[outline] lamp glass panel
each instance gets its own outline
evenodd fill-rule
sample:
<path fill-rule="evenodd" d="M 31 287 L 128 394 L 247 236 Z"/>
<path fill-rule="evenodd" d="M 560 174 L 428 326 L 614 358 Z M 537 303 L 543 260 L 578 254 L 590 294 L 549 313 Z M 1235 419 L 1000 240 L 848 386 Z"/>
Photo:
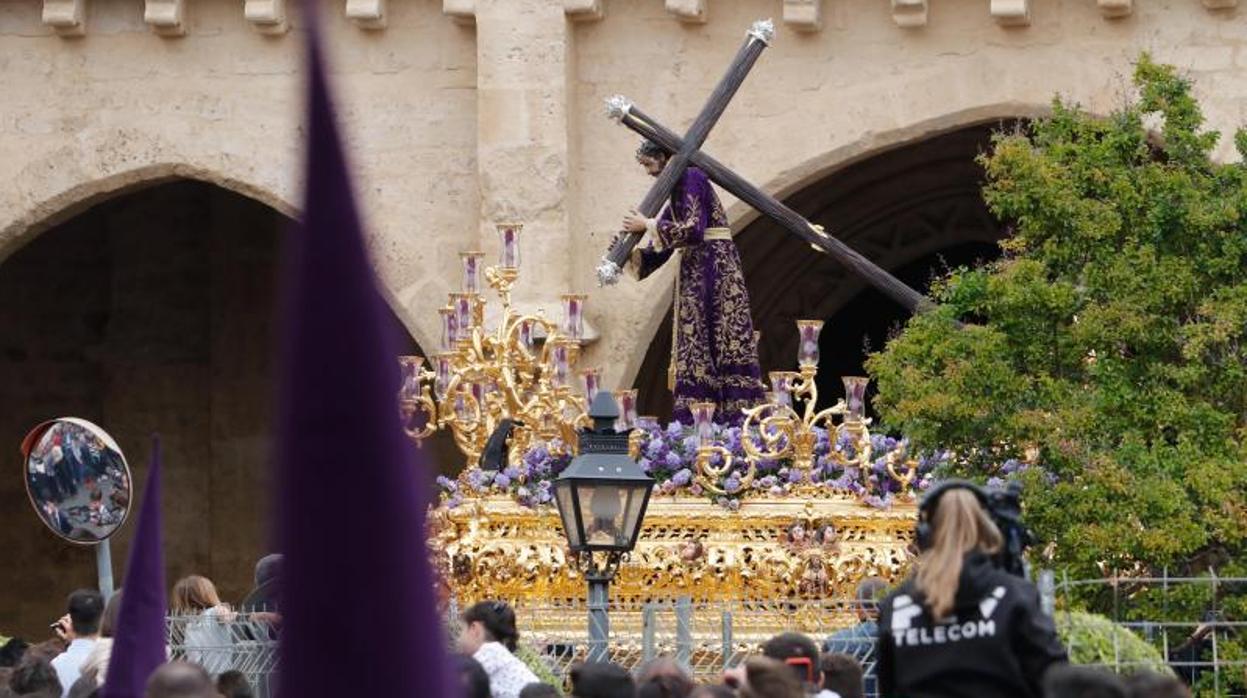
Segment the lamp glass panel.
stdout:
<path fill-rule="evenodd" d="M 563 483 L 555 485 L 556 504 L 560 514 L 565 532 L 570 545 L 573 549 L 580 548 L 583 544 L 582 533 L 576 525 L 576 516 L 575 512 L 576 504 L 574 495 L 575 489 L 570 483 Z"/>
<path fill-rule="evenodd" d="M 595 548 L 605 548 L 626 547 L 629 541 L 629 532 L 624 525 L 626 489 L 612 483 L 582 483 L 577 488 L 585 530 L 585 545 Z"/>
<path fill-rule="evenodd" d="M 642 524 L 641 518 L 646 500 L 647 490 L 651 483 L 637 483 L 629 485 L 624 516 L 624 522 L 629 544 Z"/>

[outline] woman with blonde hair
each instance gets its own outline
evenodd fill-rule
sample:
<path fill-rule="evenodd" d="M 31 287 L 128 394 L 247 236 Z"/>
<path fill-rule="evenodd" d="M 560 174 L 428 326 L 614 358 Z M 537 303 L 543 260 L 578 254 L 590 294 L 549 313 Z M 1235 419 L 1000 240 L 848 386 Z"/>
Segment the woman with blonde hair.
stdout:
<path fill-rule="evenodd" d="M 233 640 L 228 625 L 234 621 L 237 614 L 221 601 L 215 586 L 208 578 L 198 575 L 190 575 L 177 581 L 172 590 L 170 606 L 175 640 L 180 636 L 185 649 L 185 659 L 201 666 L 214 676 L 232 668 L 233 652 Z"/>
<path fill-rule="evenodd" d="M 1003 546 L 1002 534 L 990 515 L 988 493 L 970 482 L 948 481 L 929 492 L 920 504 L 916 534 L 919 556 L 914 574 L 881 603 L 876 668 L 880 695 L 913 698 L 1041 698 L 1043 675 L 1051 665 L 1068 661 L 1051 619 L 1042 611 L 1036 586 L 1001 569 L 995 556 Z"/>

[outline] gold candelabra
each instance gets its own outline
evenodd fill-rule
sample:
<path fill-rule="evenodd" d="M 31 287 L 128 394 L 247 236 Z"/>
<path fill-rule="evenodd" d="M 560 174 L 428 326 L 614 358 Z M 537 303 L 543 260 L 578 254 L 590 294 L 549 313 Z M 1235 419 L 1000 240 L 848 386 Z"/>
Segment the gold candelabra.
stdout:
<path fill-rule="evenodd" d="M 870 379 L 857 376 L 842 377 L 846 396 L 830 407 L 818 410 L 817 376 L 819 359 L 819 337 L 824 322 L 817 320 L 798 320 L 798 371 L 772 371 L 768 375 L 771 385 L 764 402 L 745 410 L 740 436 L 745 457 L 738 487 L 745 490 L 753 484 L 758 462 L 788 459 L 800 474 L 800 484 L 809 485 L 815 461 L 818 428 L 825 429 L 830 442 L 826 458 L 843 467 L 869 468 L 872 464 L 871 419 L 865 416 L 865 391 Z M 713 418 L 715 403 L 698 401 L 691 406 L 694 428 L 699 444 L 695 463 L 698 482 L 706 489 L 717 494 L 726 493 L 720 483 L 739 463 L 731 450 L 713 441 Z M 886 465 L 889 473 L 907 491 L 915 476 L 919 464 L 902 448 L 888 454 Z M 847 435 L 853 451 L 851 457 L 833 446 Z"/>
<path fill-rule="evenodd" d="M 528 449 L 540 444 L 556 454 L 572 453 L 576 447 L 576 429 L 587 425 L 586 406 L 598 389 L 600 376 L 596 369 L 581 371 L 586 395 L 579 394 L 571 385 L 583 338 L 584 294 L 563 294 L 563 319 L 557 324 L 544 317 L 544 313 L 522 314 L 511 305 L 511 291 L 519 276 L 519 224 L 499 224 L 501 253 L 499 265 L 482 269 L 483 252 L 461 252 L 462 290 L 449 294 L 449 305 L 438 310 L 441 321 L 441 350 L 433 355 L 428 369 L 422 356 L 399 357 L 404 376 L 398 401 L 406 435 L 418 444 L 441 429 L 449 429 L 470 466 L 478 464 L 490 437 L 509 419 L 512 426 L 508 441 L 508 460 L 515 463 Z M 497 324 L 491 328 L 486 326 L 486 303 L 480 292 L 481 275 L 502 303 Z M 631 392 L 631 405 L 635 415 L 635 391 Z"/>

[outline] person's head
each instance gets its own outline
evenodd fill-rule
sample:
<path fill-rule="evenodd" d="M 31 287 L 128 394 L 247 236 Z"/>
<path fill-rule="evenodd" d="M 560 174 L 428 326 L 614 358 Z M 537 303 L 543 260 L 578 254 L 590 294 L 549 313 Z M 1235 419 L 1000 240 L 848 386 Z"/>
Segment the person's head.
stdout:
<path fill-rule="evenodd" d="M 173 661 L 161 665 L 149 678 L 144 695 L 145 698 L 220 698 L 210 676 L 201 666 L 189 662 Z"/>
<path fill-rule="evenodd" d="M 561 694 L 556 687 L 547 683 L 532 683 L 522 688 L 518 695 L 518 698 L 561 698 Z"/>
<path fill-rule="evenodd" d="M 681 674 L 659 674 L 643 680 L 638 677 L 636 694 L 637 698 L 686 698 L 695 686 L 694 682 L 689 678 Z"/>
<path fill-rule="evenodd" d="M 692 684 L 691 678 L 681 665 L 670 657 L 662 656 L 650 660 L 641 665 L 636 672 L 636 683 L 641 684 L 658 677 L 669 676 L 685 680 Z"/>
<path fill-rule="evenodd" d="M 827 653 L 822 656 L 820 663 L 823 681 L 822 687 L 837 694 L 842 698 L 862 698 L 864 694 L 863 673 L 862 667 L 855 657 L 840 653 Z"/>
<path fill-rule="evenodd" d="M 748 658 L 744 666 L 744 680 L 738 689 L 738 697 L 743 698 L 803 698 L 805 690 L 802 684 L 788 666 L 778 660 L 764 656 Z"/>
<path fill-rule="evenodd" d="M 519 637 L 514 610 L 503 601 L 481 601 L 468 608 L 461 616 L 464 626 L 459 638 L 459 647 L 462 654 L 473 655 L 487 642 L 499 642 L 514 653 Z"/>
<path fill-rule="evenodd" d="M 280 579 L 283 560 L 282 554 L 278 553 L 266 555 L 258 560 L 255 566 L 254 573 L 254 583 L 257 588 L 271 582 L 275 582 Z"/>
<path fill-rule="evenodd" d="M 694 688 L 694 690 L 689 694 L 689 698 L 736 698 L 737 694 L 732 688 L 724 685 L 702 685 Z"/>
<path fill-rule="evenodd" d="M 974 491 L 958 487 L 930 493 L 919 511 L 919 526 L 929 528 L 929 540 L 919 558 L 915 581 L 933 617 L 941 620 L 951 612 L 959 582 L 965 555 L 973 551 L 995 553 L 1002 547 L 1002 536 Z"/>
<path fill-rule="evenodd" d="M 619 665 L 607 662 L 578 664 L 571 669 L 572 697 L 577 698 L 635 698 L 636 686 L 630 674 Z"/>
<path fill-rule="evenodd" d="M 117 590 L 111 596 L 105 605 L 101 620 L 100 631 L 101 637 L 113 637 L 121 604 L 122 590 Z"/>
<path fill-rule="evenodd" d="M 224 698 L 254 698 L 254 693 L 244 674 L 236 669 L 221 673 L 217 678 L 216 685 L 217 692 Z"/>
<path fill-rule="evenodd" d="M 1140 671 L 1129 675 L 1125 679 L 1125 684 L 1130 698 L 1191 698 L 1192 695 L 1190 689 L 1174 676 L 1166 675 L 1148 671 Z"/>
<path fill-rule="evenodd" d="M 820 666 L 820 655 L 817 645 L 808 637 L 800 633 L 792 632 L 785 632 L 771 638 L 762 646 L 762 653 L 766 657 L 780 661 L 790 667 L 790 673 L 808 687 L 816 687 L 821 683 Z"/>
<path fill-rule="evenodd" d="M 637 150 L 636 155 L 637 160 L 649 175 L 656 177 L 661 173 L 665 166 L 670 153 L 666 149 L 654 142 L 647 139 L 643 141 Z"/>
<path fill-rule="evenodd" d="M 27 657 L 13 670 L 9 680 L 9 687 L 15 694 L 23 696 L 36 695 L 61 696 L 64 691 L 56 673 L 48 660 L 41 657 Z"/>
<path fill-rule="evenodd" d="M 1069 665 L 1057 665 L 1047 671 L 1043 681 L 1045 698 L 1128 698 L 1125 686 L 1119 677 L 1109 671 L 1085 666 Z"/>
<path fill-rule="evenodd" d="M 221 602 L 214 584 L 208 578 L 198 575 L 191 575 L 178 580 L 172 589 L 171 612 L 176 615 L 186 615 L 195 614 L 207 609 L 219 606 Z"/>
<path fill-rule="evenodd" d="M 878 602 L 887 589 L 887 582 L 879 577 L 865 577 L 858 585 L 855 592 L 856 612 L 860 621 L 875 620 L 878 616 Z"/>
<path fill-rule="evenodd" d="M 89 637 L 98 635 L 100 631 L 100 621 L 104 611 L 105 602 L 100 592 L 92 589 L 80 589 L 71 593 L 67 600 L 67 607 L 74 636 L 79 637 Z"/>
<path fill-rule="evenodd" d="M 29 643 L 22 639 L 14 637 L 9 639 L 0 649 L 0 667 L 15 667 L 19 663 L 29 647 Z"/>
<path fill-rule="evenodd" d="M 488 674 L 480 663 L 472 657 L 459 655 L 454 658 L 458 675 L 464 698 L 490 698 L 491 694 Z"/>

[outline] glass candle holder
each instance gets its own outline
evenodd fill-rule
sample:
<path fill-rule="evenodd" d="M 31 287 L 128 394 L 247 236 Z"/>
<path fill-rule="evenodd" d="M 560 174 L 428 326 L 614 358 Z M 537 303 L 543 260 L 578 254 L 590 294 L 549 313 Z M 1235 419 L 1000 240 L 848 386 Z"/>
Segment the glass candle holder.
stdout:
<path fill-rule="evenodd" d="M 526 319 L 519 322 L 518 338 L 521 345 L 527 350 L 531 352 L 535 346 L 534 331 L 534 321 L 530 319 Z"/>
<path fill-rule="evenodd" d="M 841 378 L 845 389 L 847 414 L 845 419 L 861 421 L 864 417 L 866 389 L 870 378 L 857 376 L 846 376 Z"/>
<path fill-rule="evenodd" d="M 820 320 L 797 320 L 799 336 L 798 357 L 798 364 L 803 369 L 812 369 L 817 368 L 819 361 L 819 338 L 824 322 Z"/>
<path fill-rule="evenodd" d="M 699 446 L 711 445 L 713 437 L 713 416 L 716 408 L 715 402 L 701 401 L 692 403 L 690 407 L 692 415 L 694 431 L 698 439 Z"/>
<path fill-rule="evenodd" d="M 475 295 L 468 293 L 450 293 L 450 303 L 455 315 L 458 329 L 458 339 L 463 340 L 470 338 L 474 322 Z"/>
<path fill-rule="evenodd" d="M 470 393 L 475 400 L 476 400 L 478 405 L 483 405 L 484 399 L 488 391 L 488 386 L 484 383 L 478 381 L 474 381 L 469 384 Z"/>
<path fill-rule="evenodd" d="M 453 408 L 456 418 L 459 422 L 469 424 L 474 421 L 475 414 L 469 402 L 469 391 L 461 389 L 454 394 Z"/>
<path fill-rule="evenodd" d="M 503 223 L 497 225 L 501 247 L 500 262 L 499 266 L 504 268 L 515 269 L 520 268 L 520 257 L 519 238 L 522 224 Z"/>
<path fill-rule="evenodd" d="M 600 368 L 589 368 L 581 371 L 582 382 L 584 387 L 585 395 L 589 405 L 591 404 L 600 390 Z"/>
<path fill-rule="evenodd" d="M 570 362 L 569 355 L 569 345 L 563 341 L 559 341 L 553 344 L 551 351 L 551 355 L 553 367 L 552 383 L 557 387 L 567 386 Z"/>
<path fill-rule="evenodd" d="M 450 351 L 454 349 L 456 345 L 458 337 L 458 323 L 455 309 L 450 307 L 437 309 L 440 316 L 441 331 L 440 346 L 441 351 Z"/>
<path fill-rule="evenodd" d="M 477 251 L 460 252 L 462 275 L 460 291 L 467 294 L 476 294 L 480 292 L 480 274 L 484 253 Z"/>
<path fill-rule="evenodd" d="M 583 294 L 561 294 L 563 313 L 563 321 L 560 329 L 570 339 L 579 340 L 583 339 L 584 328 L 583 323 L 583 316 L 584 304 L 587 296 Z"/>
<path fill-rule="evenodd" d="M 453 354 L 443 353 L 434 356 L 433 364 L 435 373 L 434 386 L 434 392 L 439 401 L 444 400 L 447 394 L 452 377 L 452 360 Z"/>
<path fill-rule="evenodd" d="M 401 371 L 401 384 L 399 396 L 400 400 L 407 401 L 418 399 L 420 395 L 420 372 L 424 362 L 423 356 L 399 356 Z"/>
<path fill-rule="evenodd" d="M 789 373 L 784 371 L 772 371 L 767 374 L 771 384 L 770 396 L 771 394 L 773 404 L 789 407 L 792 407 L 791 387 Z"/>
<path fill-rule="evenodd" d="M 623 432 L 636 428 L 638 423 L 637 410 L 637 399 L 638 391 L 634 389 L 618 390 L 613 393 L 619 408 L 620 416 L 616 423 L 616 431 Z"/>

